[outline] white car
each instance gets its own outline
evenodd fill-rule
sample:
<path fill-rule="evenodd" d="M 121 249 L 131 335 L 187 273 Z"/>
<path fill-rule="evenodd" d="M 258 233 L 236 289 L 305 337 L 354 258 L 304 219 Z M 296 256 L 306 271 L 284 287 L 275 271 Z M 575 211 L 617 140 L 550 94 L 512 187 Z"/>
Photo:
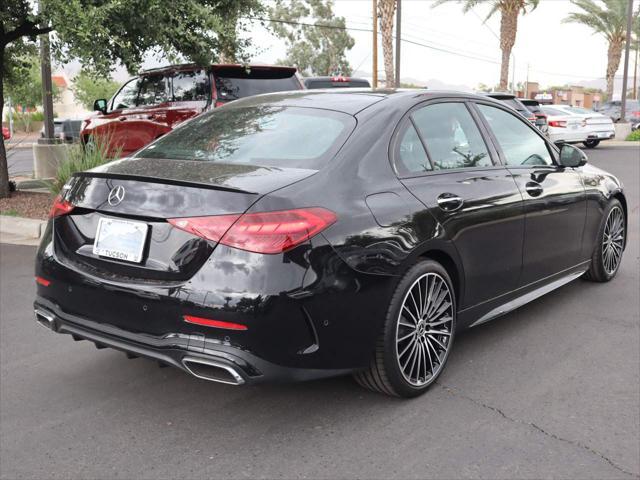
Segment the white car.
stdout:
<path fill-rule="evenodd" d="M 585 126 L 588 131 L 588 136 L 586 140 L 581 143 L 587 148 L 595 148 L 601 141 L 611 139 L 615 137 L 615 129 L 613 121 L 608 117 L 592 110 L 566 105 L 552 105 L 543 107 L 543 111 L 549 115 L 553 114 L 547 111 L 552 111 L 556 114 L 561 115 L 572 115 L 580 118 L 585 121 Z"/>

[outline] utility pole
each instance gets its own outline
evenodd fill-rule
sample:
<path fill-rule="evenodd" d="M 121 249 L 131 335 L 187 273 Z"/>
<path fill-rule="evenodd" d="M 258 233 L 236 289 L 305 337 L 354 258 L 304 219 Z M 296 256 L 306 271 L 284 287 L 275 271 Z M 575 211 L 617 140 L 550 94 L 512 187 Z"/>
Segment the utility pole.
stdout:
<path fill-rule="evenodd" d="M 640 37 L 636 40 L 635 55 L 634 71 L 633 86 L 633 98 L 638 101 L 638 84 L 637 80 L 638 66 L 638 60 L 640 49 Z"/>
<path fill-rule="evenodd" d="M 401 0 L 396 0 L 397 5 L 396 12 L 396 63 L 395 68 L 396 88 L 400 88 L 400 77 L 401 69 L 400 71 L 401 61 Z"/>
<path fill-rule="evenodd" d="M 373 51 L 372 58 L 373 56 L 372 79 L 372 87 L 377 89 L 378 85 L 378 70 L 377 35 L 378 29 L 377 0 L 372 0 L 372 4 L 373 30 Z"/>
<path fill-rule="evenodd" d="M 625 54 L 623 76 L 623 81 L 621 99 L 621 115 L 620 122 L 626 123 L 626 97 L 628 77 L 629 58 L 631 37 L 633 7 L 633 0 L 628 0 L 627 21 L 627 26 L 625 48 Z"/>
<path fill-rule="evenodd" d="M 41 76 L 42 78 L 43 97 L 44 125 L 45 140 L 48 144 L 54 137 L 53 107 L 52 92 L 51 60 L 50 53 L 49 33 L 40 35 Z M 41 26 L 46 27 L 46 25 Z"/>

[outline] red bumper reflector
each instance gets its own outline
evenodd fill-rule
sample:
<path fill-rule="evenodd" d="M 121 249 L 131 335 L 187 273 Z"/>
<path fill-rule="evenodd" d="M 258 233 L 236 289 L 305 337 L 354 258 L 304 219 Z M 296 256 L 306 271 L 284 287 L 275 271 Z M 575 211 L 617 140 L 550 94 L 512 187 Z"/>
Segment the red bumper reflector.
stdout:
<path fill-rule="evenodd" d="M 248 330 L 248 327 L 244 325 L 235 323 L 216 320 L 209 319 L 187 315 L 183 316 L 185 322 L 195 324 L 211 327 L 220 328 L 230 330 Z"/>
<path fill-rule="evenodd" d="M 42 277 L 38 276 L 36 276 L 35 279 L 36 283 L 37 283 L 43 286 L 47 287 L 49 286 L 51 282 Z"/>

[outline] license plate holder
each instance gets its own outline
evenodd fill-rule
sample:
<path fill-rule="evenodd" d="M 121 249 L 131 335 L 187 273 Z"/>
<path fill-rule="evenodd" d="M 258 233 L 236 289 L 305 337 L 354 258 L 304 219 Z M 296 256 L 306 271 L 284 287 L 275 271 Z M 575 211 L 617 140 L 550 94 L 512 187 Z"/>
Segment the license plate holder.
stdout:
<path fill-rule="evenodd" d="M 99 220 L 93 247 L 93 253 L 99 256 L 134 263 L 141 263 L 149 226 L 147 223 L 122 219 L 102 217 Z"/>

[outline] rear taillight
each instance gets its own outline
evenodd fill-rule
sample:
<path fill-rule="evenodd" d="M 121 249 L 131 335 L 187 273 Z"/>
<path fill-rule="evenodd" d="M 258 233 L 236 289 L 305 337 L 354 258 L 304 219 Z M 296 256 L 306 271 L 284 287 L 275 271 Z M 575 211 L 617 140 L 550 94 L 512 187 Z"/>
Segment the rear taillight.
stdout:
<path fill-rule="evenodd" d="M 62 199 L 62 198 L 59 194 L 54 200 L 54 202 L 49 213 L 49 218 L 55 218 L 70 213 L 74 209 L 74 205 L 67 201 Z"/>
<path fill-rule="evenodd" d="M 44 278 L 39 276 L 35 276 L 35 279 L 36 283 L 45 287 L 48 287 L 51 283 L 50 281 Z"/>
<path fill-rule="evenodd" d="M 548 120 L 548 125 L 552 127 L 566 128 L 567 124 L 567 121 L 555 120 L 550 120 L 549 122 Z"/>
<path fill-rule="evenodd" d="M 215 241 L 228 246 L 257 253 L 274 254 L 286 251 L 306 241 L 335 222 L 337 218 L 334 213 L 323 208 L 310 208 L 245 214 L 241 215 L 229 215 L 168 219 L 169 223 L 178 228 L 209 240 Z"/>

